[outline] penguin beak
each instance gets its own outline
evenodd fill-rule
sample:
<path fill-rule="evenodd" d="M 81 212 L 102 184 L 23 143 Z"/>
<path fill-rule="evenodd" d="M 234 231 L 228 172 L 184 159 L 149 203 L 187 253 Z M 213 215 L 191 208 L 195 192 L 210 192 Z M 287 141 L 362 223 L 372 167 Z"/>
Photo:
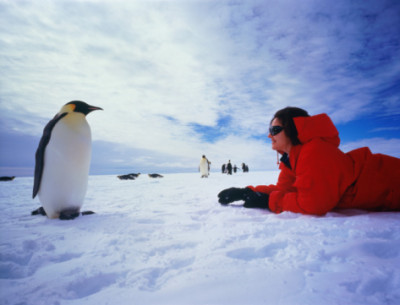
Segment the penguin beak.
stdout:
<path fill-rule="evenodd" d="M 96 110 L 104 110 L 100 107 L 94 106 L 89 106 L 88 109 L 88 113 Z"/>

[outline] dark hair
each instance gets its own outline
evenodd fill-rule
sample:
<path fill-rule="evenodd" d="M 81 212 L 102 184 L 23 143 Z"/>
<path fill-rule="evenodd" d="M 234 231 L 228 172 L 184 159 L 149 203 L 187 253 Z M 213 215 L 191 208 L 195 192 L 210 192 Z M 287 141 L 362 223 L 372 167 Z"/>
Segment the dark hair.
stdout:
<path fill-rule="evenodd" d="M 294 107 L 286 107 L 276 112 L 274 116 L 271 121 L 272 122 L 276 118 L 280 120 L 284 129 L 282 130 L 285 132 L 286 136 L 290 138 L 292 145 L 297 145 L 301 144 L 301 143 L 298 138 L 298 134 L 293 118 L 298 117 L 309 117 L 309 114 L 304 110 L 300 108 Z"/>

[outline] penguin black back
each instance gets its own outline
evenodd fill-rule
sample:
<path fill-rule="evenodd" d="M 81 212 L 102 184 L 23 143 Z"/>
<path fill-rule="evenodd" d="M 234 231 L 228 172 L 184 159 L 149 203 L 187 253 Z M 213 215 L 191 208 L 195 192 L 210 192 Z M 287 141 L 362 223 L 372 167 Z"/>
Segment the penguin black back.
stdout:
<path fill-rule="evenodd" d="M 44 155 L 46 147 L 50 140 L 52 131 L 57 122 L 68 114 L 66 112 L 61 114 L 57 114 L 53 119 L 48 122 L 43 131 L 43 134 L 36 152 L 35 157 L 35 163 L 34 182 L 33 193 L 32 198 L 35 198 L 39 190 L 43 171 L 44 165 Z"/>

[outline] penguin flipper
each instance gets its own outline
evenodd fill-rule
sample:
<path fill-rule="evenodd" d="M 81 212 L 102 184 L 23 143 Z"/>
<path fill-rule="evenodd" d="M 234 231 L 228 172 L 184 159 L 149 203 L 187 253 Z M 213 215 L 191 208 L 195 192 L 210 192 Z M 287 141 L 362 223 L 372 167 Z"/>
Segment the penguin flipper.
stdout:
<path fill-rule="evenodd" d="M 35 167 L 34 180 L 33 193 L 32 198 L 35 198 L 39 190 L 43 171 L 44 165 L 44 155 L 46 147 L 50 140 L 52 131 L 57 122 L 68 114 L 66 112 L 61 114 L 57 114 L 53 119 L 48 122 L 43 131 L 43 134 L 36 152 L 35 157 Z"/>

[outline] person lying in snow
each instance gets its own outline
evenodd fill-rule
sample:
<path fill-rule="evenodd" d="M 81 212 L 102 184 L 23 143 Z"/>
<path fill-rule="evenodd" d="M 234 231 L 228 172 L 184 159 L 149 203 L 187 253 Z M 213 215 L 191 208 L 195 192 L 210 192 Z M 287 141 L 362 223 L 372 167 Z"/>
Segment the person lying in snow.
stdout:
<path fill-rule="evenodd" d="M 342 209 L 362 209 L 378 211 L 400 211 L 400 159 L 391 156 L 380 154 L 372 154 L 369 148 L 365 147 L 344 153 L 338 148 L 340 141 L 337 129 L 329 117 L 325 114 L 311 116 L 303 109 L 292 107 L 288 107 L 278 111 L 272 119 L 268 136 L 272 141 L 272 149 L 282 155 L 281 162 L 279 167 L 281 171 L 276 185 L 264 185 L 225 189 L 218 194 L 219 202 L 224 205 L 240 200 L 244 200 L 244 207 L 251 208 L 265 208 L 276 213 L 287 211 L 306 214 L 323 215 L 335 208 Z"/>

